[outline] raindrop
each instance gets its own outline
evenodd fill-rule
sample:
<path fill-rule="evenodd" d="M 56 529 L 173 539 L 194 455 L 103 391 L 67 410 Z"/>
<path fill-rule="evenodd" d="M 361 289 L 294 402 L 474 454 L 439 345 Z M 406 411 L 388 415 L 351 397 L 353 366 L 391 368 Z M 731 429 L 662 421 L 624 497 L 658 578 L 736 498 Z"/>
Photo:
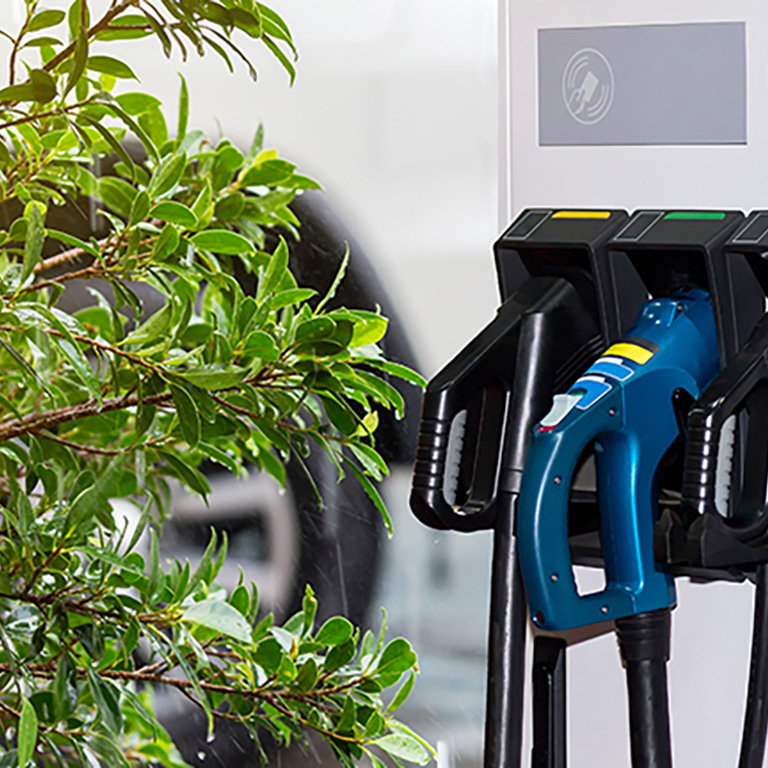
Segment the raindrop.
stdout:
<path fill-rule="evenodd" d="M 199 751 L 198 751 L 196 756 L 198 760 L 203 761 L 206 759 L 206 752 L 205 752 L 201 750 Z"/>
<path fill-rule="evenodd" d="M 215 738 L 215 733 L 211 732 L 213 733 L 209 733 L 206 737 L 206 743 L 210 743 L 209 744 L 213 742 Z"/>

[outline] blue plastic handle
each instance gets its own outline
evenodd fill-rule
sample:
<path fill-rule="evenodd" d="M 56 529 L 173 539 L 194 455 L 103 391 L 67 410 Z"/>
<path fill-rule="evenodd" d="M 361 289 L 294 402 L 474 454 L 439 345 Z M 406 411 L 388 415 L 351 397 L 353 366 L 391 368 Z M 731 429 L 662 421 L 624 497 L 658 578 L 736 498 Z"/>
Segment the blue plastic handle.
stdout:
<path fill-rule="evenodd" d="M 551 412 L 535 429 L 524 472 L 517 522 L 519 557 L 533 622 L 544 629 L 563 630 L 667 607 L 675 603 L 673 577 L 654 566 L 653 527 L 657 517 L 655 480 L 659 464 L 680 431 L 672 400 L 676 390 L 683 389 L 695 398 L 718 371 L 719 361 L 713 313 L 709 297 L 700 290 L 646 302 L 636 323 L 622 342 L 611 347 L 564 395 L 557 395 Z M 607 586 L 599 592 L 583 595 L 578 594 L 568 543 L 568 500 L 574 470 L 581 453 L 594 442 L 601 538 Z"/>

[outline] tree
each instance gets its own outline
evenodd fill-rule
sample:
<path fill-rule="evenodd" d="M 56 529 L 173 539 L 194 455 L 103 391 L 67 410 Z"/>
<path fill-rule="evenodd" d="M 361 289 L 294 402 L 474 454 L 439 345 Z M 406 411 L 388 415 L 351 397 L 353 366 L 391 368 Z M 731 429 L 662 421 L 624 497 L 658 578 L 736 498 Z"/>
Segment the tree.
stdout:
<path fill-rule="evenodd" d="M 0 657 L 0 766 L 180 764 L 180 756 L 153 714 L 152 693 L 157 686 L 175 687 L 204 710 L 211 734 L 218 719 L 244 722 L 256 743 L 264 729 L 286 743 L 312 729 L 327 739 L 342 765 L 364 756 L 379 767 L 378 748 L 398 761 L 427 762 L 428 747 L 392 715 L 408 696 L 416 676 L 416 656 L 407 640 L 361 632 L 342 616 L 315 627 L 316 599 L 308 586 L 301 611 L 280 626 L 259 611 L 257 587 L 241 583 L 229 595 L 214 583 L 227 548 L 214 534 L 200 564 L 160 561 L 157 532 L 168 512 L 171 480 L 204 497 L 211 490 L 198 465 L 210 460 L 239 475 L 249 466 L 285 481 L 285 464 L 321 449 L 339 472 L 354 475 L 392 527 L 374 483 L 388 472 L 374 442 L 379 407 L 402 411 L 402 397 L 387 379 L 392 375 L 422 385 L 419 375 L 383 357 L 378 347 L 388 322 L 379 313 L 327 308 L 347 264 L 324 297 L 297 284 L 289 269 L 285 238 L 299 235 L 290 204 L 296 194 L 317 185 L 264 145 L 259 129 L 248 152 L 188 128 L 188 91 L 182 78 L 176 130 L 170 133 L 158 98 L 123 86 L 135 77 L 129 63 L 102 52 L 114 41 L 154 36 L 166 55 L 214 52 L 231 68 L 237 58 L 256 76 L 248 51 L 256 44 L 266 45 L 293 79 L 295 50 L 289 29 L 275 10 L 252 0 L 112 0 L 92 15 L 87 0 L 68 2 L 65 10 L 43 8 L 38 0 L 27 0 L 21 28 L 0 31 L 9 48 L 9 84 L 0 91 L 0 200 L 9 225 L 0 232 Z M 107 234 L 87 239 L 50 227 L 51 212 L 87 197 L 99 200 Z M 62 308 L 61 295 L 74 279 L 89 280 L 93 304 L 71 314 Z M 109 500 L 130 498 L 140 509 L 136 526 L 116 519 Z M 246 296 L 232 272 L 236 261 L 257 277 L 256 294 Z M 160 308 L 148 316 L 136 287 L 149 285 L 163 300 Z M 98 177 L 92 167 L 97 159 L 114 159 L 114 173 Z M 139 142 L 147 159 L 138 162 L 124 147 L 130 136 Z M 146 559 L 136 547 L 146 530 L 150 541 Z M 282 234 L 273 250 L 264 250 L 271 230 Z M 387 705 L 381 692 L 402 683 Z"/>

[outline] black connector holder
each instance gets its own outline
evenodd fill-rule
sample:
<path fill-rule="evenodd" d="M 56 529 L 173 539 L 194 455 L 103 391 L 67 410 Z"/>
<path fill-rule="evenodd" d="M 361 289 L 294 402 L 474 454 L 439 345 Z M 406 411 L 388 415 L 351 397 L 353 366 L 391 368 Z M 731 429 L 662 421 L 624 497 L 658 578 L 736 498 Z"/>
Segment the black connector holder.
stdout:
<path fill-rule="evenodd" d="M 767 246 L 760 242 L 768 238 L 768 213 L 756 211 L 745 220 L 735 216 L 728 223 L 728 215 L 720 221 L 731 228 L 728 238 L 722 242 L 723 231 L 714 232 L 704 253 L 708 282 L 702 286 L 712 294 L 719 341 L 722 372 L 692 407 L 689 416 L 682 489 L 682 503 L 678 509 L 664 509 L 655 532 L 655 553 L 658 560 L 672 566 L 674 571 L 707 579 L 720 578 L 754 578 L 755 563 L 768 561 L 768 551 L 763 540 L 766 526 L 761 513 L 764 505 L 768 454 L 765 443 L 767 370 L 764 357 L 768 351 L 768 325 L 763 321 L 768 273 L 762 254 Z M 726 420 L 732 415 L 737 416 L 728 503 L 725 509 L 716 509 L 717 470 L 721 433 Z"/>

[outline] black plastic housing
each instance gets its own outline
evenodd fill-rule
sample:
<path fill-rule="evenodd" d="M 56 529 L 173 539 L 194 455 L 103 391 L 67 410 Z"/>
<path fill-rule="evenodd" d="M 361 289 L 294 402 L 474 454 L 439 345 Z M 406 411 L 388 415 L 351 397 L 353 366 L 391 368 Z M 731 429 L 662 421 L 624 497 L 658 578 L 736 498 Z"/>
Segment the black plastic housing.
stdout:
<path fill-rule="evenodd" d="M 425 391 L 410 506 L 418 519 L 431 527 L 469 531 L 492 528 L 500 510 L 510 508 L 517 493 L 531 427 L 545 414 L 554 392 L 570 383 L 589 362 L 632 321 L 646 293 L 630 264 L 608 258 L 606 244 L 628 219 L 624 211 L 573 211 L 525 210 L 496 242 L 494 249 L 503 303 L 495 320 L 434 377 Z M 466 411 L 464 442 L 457 471 L 459 491 L 454 501 L 445 499 L 446 473 L 453 457 L 449 456 L 450 427 L 459 413 Z M 525 389 L 524 410 L 510 417 L 519 369 L 536 369 L 522 386 L 530 387 L 530 380 L 537 381 L 535 390 Z"/>
<path fill-rule="evenodd" d="M 740 309 L 739 326 L 733 330 L 738 346 L 737 352 L 690 411 L 680 523 L 687 528 L 684 539 L 676 530 L 676 556 L 680 559 L 683 546 L 688 563 L 703 568 L 727 567 L 751 574 L 756 564 L 768 562 L 768 517 L 765 510 L 768 488 L 768 317 L 763 314 L 768 293 L 768 265 L 764 255 L 768 246 L 768 211 L 755 211 L 727 242 L 724 249 L 732 275 L 738 268 L 744 276 L 734 295 L 734 302 Z M 731 501 L 728 510 L 718 509 L 716 502 L 717 473 L 724 425 L 731 417 L 735 418 L 736 436 L 730 493 Z M 754 316 L 763 317 L 756 325 Z"/>

